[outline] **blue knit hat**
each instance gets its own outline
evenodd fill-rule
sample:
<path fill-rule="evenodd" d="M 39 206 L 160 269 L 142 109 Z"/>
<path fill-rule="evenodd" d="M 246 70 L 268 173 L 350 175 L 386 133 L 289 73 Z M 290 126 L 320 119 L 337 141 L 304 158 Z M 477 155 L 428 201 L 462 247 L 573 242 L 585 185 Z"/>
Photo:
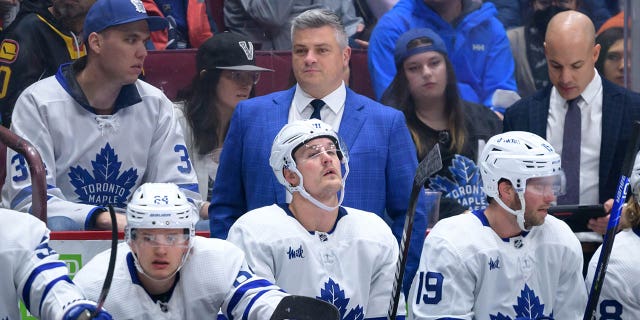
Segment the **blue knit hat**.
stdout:
<path fill-rule="evenodd" d="M 163 17 L 155 16 L 148 16 L 143 4 L 141 0 L 97 0 L 89 10 L 86 16 L 83 30 L 85 42 L 91 33 L 102 31 L 110 27 L 142 20 L 146 20 L 150 31 L 155 31 L 165 29 L 168 25 L 167 21 Z"/>
<path fill-rule="evenodd" d="M 410 29 L 399 37 L 396 43 L 394 58 L 397 67 L 400 65 L 409 57 L 423 52 L 436 51 L 441 53 L 447 56 L 447 49 L 441 37 L 431 29 L 425 28 L 418 28 L 414 29 Z M 414 40 L 421 38 L 427 38 L 430 42 L 413 48 L 408 48 L 409 43 Z"/>

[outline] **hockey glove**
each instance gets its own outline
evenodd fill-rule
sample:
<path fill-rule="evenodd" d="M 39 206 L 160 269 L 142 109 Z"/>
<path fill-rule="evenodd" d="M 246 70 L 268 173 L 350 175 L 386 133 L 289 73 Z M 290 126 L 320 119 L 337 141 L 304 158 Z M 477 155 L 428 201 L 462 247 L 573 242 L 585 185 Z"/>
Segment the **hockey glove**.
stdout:
<path fill-rule="evenodd" d="M 96 309 L 96 305 L 92 301 L 84 300 L 75 303 L 68 307 L 62 319 L 65 320 L 87 320 L 91 319 L 104 320 L 113 320 L 112 316 L 107 312 L 103 309 L 93 318 L 90 317 Z"/>

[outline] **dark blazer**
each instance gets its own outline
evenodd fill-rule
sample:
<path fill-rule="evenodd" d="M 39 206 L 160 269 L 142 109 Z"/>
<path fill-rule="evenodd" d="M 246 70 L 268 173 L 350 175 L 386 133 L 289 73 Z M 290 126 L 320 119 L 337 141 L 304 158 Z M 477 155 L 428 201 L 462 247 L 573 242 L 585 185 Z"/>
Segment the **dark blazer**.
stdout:
<path fill-rule="evenodd" d="M 602 107 L 602 132 L 599 174 L 599 199 L 600 203 L 614 197 L 616 190 L 627 145 L 632 133 L 632 122 L 640 119 L 640 94 L 631 91 L 616 85 L 602 77 L 603 96 Z M 546 133 L 550 99 L 551 86 L 547 86 L 529 97 L 525 97 L 506 110 L 503 123 L 504 131 L 526 131 L 534 133 L 546 139 Z"/>
<path fill-rule="evenodd" d="M 358 94 L 347 88 L 344 110 L 338 133 L 348 149 L 350 171 L 346 180 L 344 206 L 372 212 L 382 217 L 390 217 L 392 231 L 399 240 L 402 236 L 402 232 L 413 180 L 417 167 L 416 151 L 403 114 L 399 111 Z M 239 102 L 232 117 L 221 155 L 209 211 L 211 233 L 213 237 L 225 238 L 233 222 L 247 211 L 276 203 L 285 203 L 287 190 L 277 180 L 269 163 L 272 142 L 279 131 L 288 121 L 289 111 L 295 91 L 294 88 Z M 417 207 L 411 244 L 410 259 L 406 274 L 412 276 L 417 267 L 426 229 L 425 204 L 422 193 Z M 412 278 L 405 277 L 405 290 L 409 289 Z"/>

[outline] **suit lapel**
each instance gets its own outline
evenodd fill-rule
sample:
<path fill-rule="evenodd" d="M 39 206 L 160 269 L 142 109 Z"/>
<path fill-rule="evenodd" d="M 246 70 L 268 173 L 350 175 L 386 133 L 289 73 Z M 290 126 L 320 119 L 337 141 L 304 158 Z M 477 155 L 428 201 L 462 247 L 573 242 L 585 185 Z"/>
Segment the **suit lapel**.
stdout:
<path fill-rule="evenodd" d="M 620 141 L 621 124 L 625 122 L 623 120 L 625 108 L 624 96 L 610 83 L 603 78 L 603 94 L 602 109 L 601 132 L 600 169 L 599 168 L 600 187 L 605 186 L 605 182 L 609 175 L 616 151 L 617 143 L 614 141 Z M 602 194 L 602 190 L 599 192 Z"/>
<path fill-rule="evenodd" d="M 545 139 L 546 139 L 547 128 L 548 118 L 550 103 L 550 97 L 551 87 L 547 87 L 545 90 L 538 92 L 534 97 L 535 101 L 536 102 L 529 106 L 531 110 L 529 121 L 529 127 L 531 128 L 531 132 L 536 134 Z"/>
<path fill-rule="evenodd" d="M 349 149 L 352 149 L 354 143 L 365 121 L 364 102 L 360 97 L 347 87 L 347 92 L 345 101 L 345 105 L 339 129 L 339 135 Z"/>

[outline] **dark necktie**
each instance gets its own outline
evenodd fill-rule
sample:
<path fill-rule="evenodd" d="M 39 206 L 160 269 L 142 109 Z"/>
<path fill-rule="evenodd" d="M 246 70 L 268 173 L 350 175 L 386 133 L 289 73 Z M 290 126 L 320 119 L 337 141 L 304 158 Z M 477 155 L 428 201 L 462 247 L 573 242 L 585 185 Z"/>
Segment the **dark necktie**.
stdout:
<path fill-rule="evenodd" d="M 315 99 L 311 101 L 310 104 L 313 108 L 314 109 L 310 119 L 316 119 L 321 120 L 320 110 L 321 112 L 321 110 L 325 105 L 324 101 L 320 99 Z"/>
<path fill-rule="evenodd" d="M 568 101 L 568 107 L 564 123 L 563 146 L 562 145 L 561 165 L 566 176 L 566 194 L 558 198 L 558 204 L 579 204 L 580 184 L 580 160 L 581 138 L 581 112 L 578 106 L 578 102 L 581 96 L 579 96 L 572 100 Z"/>

